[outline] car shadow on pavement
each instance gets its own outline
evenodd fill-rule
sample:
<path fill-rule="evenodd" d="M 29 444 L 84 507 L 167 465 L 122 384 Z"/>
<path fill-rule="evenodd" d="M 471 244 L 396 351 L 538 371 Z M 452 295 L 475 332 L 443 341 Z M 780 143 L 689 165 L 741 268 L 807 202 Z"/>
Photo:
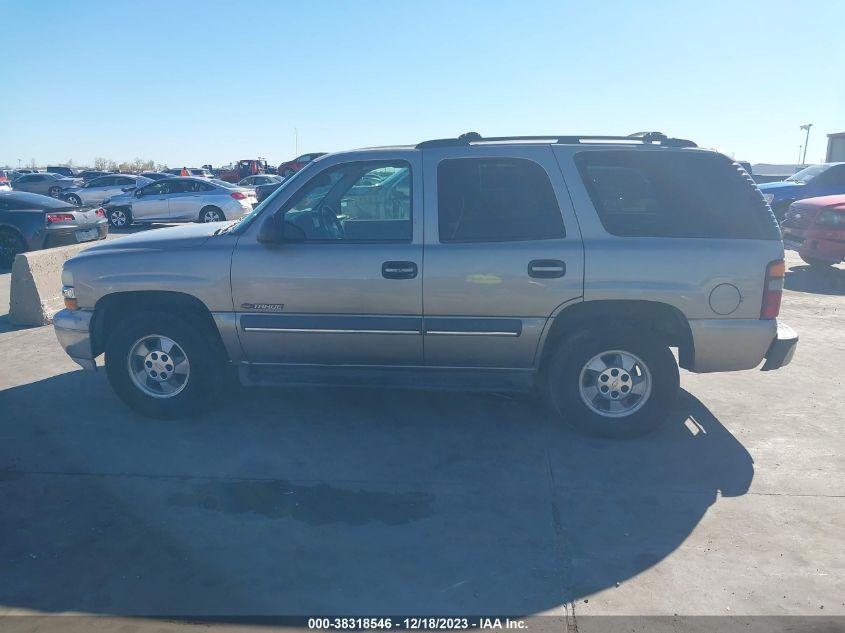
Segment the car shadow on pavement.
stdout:
<path fill-rule="evenodd" d="M 786 289 L 801 292 L 841 296 L 845 294 L 845 269 L 831 266 L 827 267 L 822 266 L 816 267 L 807 265 L 791 266 L 785 275 L 784 285 Z"/>
<path fill-rule="evenodd" d="M 682 391 L 670 421 L 648 437 L 621 442 L 584 438 L 568 431 L 527 399 L 489 395 L 341 389 L 247 390 L 211 413 L 193 420 L 148 420 L 127 411 L 110 392 L 103 375 L 76 371 L 0 392 L 0 496 L 0 605 L 5 608 L 161 617 L 185 616 L 210 621 L 226 617 L 320 614 L 527 614 L 549 610 L 626 581 L 672 555 L 719 497 L 745 494 L 754 473 L 751 456 L 701 401 Z"/>

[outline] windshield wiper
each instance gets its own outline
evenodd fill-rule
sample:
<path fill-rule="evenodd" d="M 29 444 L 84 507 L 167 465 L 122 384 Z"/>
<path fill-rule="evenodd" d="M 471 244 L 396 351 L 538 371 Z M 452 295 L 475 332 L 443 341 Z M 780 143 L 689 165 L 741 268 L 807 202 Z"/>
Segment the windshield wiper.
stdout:
<path fill-rule="evenodd" d="M 225 226 L 218 229 L 212 235 L 218 235 L 226 233 L 234 227 L 240 220 L 235 220 Z"/>

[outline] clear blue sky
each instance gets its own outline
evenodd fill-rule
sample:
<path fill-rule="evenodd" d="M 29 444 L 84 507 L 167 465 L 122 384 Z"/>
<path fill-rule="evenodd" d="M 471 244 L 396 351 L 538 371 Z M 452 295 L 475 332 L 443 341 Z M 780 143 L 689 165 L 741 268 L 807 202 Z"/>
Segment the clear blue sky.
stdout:
<path fill-rule="evenodd" d="M 224 163 L 261 154 L 276 163 L 294 157 L 294 127 L 299 129 L 299 153 L 418 141 L 472 130 L 487 135 L 554 133 L 625 134 L 654 128 L 753 162 L 795 162 L 804 136 L 798 125 L 813 122 L 808 162 L 822 159 L 827 133 L 845 131 L 845 47 L 841 43 L 845 1 L 700 1 L 459 1 L 177 0 L 121 1 L 0 0 L 0 164 L 64 162 L 90 163 L 96 155 L 116 160 L 151 159 L 174 166 Z"/>

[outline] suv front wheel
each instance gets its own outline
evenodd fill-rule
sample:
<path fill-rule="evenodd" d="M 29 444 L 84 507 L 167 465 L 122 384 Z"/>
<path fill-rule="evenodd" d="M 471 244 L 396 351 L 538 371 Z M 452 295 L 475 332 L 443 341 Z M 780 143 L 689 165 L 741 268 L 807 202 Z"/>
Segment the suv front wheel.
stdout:
<path fill-rule="evenodd" d="M 129 406 L 142 414 L 158 418 L 187 417 L 201 412 L 207 408 L 215 391 L 214 387 L 220 377 L 222 362 L 204 329 L 189 321 L 164 312 L 151 311 L 137 313 L 126 318 L 117 324 L 106 342 L 105 361 L 107 376 L 116 393 Z"/>
<path fill-rule="evenodd" d="M 610 323 L 564 337 L 556 350 L 549 366 L 548 379 L 548 398 L 558 414 L 566 421 L 579 430 L 590 435 L 612 438 L 631 438 L 650 432 L 664 421 L 676 400 L 679 387 L 678 367 L 669 348 L 650 334 Z"/>

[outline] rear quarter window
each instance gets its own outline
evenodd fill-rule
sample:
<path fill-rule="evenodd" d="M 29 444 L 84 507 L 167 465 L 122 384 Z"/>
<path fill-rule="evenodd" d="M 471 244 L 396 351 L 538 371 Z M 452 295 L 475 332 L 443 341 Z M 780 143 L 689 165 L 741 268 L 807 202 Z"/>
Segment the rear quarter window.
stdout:
<path fill-rule="evenodd" d="M 782 239 L 774 216 L 759 191 L 741 167 L 726 157 L 715 153 L 680 151 L 597 150 L 577 153 L 574 160 L 605 230 L 614 235 L 628 237 L 662 237 L 740 239 Z"/>

